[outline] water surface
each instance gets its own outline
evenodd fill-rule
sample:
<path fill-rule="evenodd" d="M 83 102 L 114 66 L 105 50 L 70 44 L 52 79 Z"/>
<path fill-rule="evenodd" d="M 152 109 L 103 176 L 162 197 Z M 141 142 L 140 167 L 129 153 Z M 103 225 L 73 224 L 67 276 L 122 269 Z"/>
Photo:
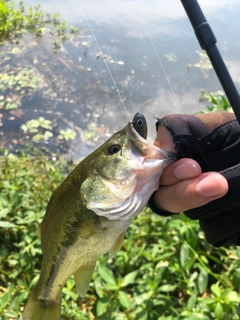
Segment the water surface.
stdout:
<path fill-rule="evenodd" d="M 206 74 L 199 68 L 187 68 L 188 63 L 193 64 L 199 62 L 199 56 L 195 51 L 200 50 L 199 46 L 180 0 L 162 1 L 109 0 L 75 1 L 50 1 L 40 0 L 42 11 L 53 13 L 58 11 L 63 19 L 81 30 L 81 35 L 64 44 L 63 48 L 53 54 L 51 40 L 47 35 L 31 50 L 25 54 L 30 64 L 38 54 L 45 60 L 45 64 L 39 64 L 38 68 L 45 78 L 45 82 L 51 82 L 51 100 L 41 87 L 30 101 L 26 101 L 25 109 L 29 110 L 29 119 L 33 115 L 31 111 L 34 103 L 34 113 L 46 115 L 53 119 L 58 114 L 58 125 L 65 127 L 71 125 L 84 131 L 90 123 L 95 123 L 99 134 L 105 136 L 117 130 L 121 129 L 134 114 L 139 111 L 147 117 L 151 137 L 154 138 L 154 117 L 161 117 L 170 113 L 193 113 L 205 108 L 199 101 L 200 90 L 213 91 L 222 89 L 212 69 Z M 218 40 L 218 47 L 237 86 L 240 90 L 240 47 L 237 40 L 240 32 L 239 16 L 240 12 L 240 0 L 200 0 L 199 3 Z M 94 148 L 94 143 L 87 146 L 78 142 L 83 140 L 81 134 L 70 147 L 70 154 L 76 157 L 84 156 Z M 35 1 L 27 0 L 26 5 L 33 5 Z M 100 56 L 103 52 L 105 59 Z"/>

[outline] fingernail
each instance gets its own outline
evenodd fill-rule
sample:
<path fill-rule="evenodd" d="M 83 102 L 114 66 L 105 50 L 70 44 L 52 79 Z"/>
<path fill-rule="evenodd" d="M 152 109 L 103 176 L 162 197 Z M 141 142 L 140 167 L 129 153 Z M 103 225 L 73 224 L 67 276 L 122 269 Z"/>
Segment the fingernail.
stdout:
<path fill-rule="evenodd" d="M 174 169 L 174 173 L 175 177 L 179 180 L 182 180 L 189 179 L 197 177 L 201 173 L 199 167 L 195 166 L 197 165 L 191 161 L 186 161 L 182 163 L 181 163 Z"/>
<path fill-rule="evenodd" d="M 196 187 L 196 191 L 201 195 L 205 197 L 212 197 L 219 196 L 223 195 L 226 190 L 226 186 L 221 177 L 215 174 L 211 174 L 201 180 L 199 182 Z"/>

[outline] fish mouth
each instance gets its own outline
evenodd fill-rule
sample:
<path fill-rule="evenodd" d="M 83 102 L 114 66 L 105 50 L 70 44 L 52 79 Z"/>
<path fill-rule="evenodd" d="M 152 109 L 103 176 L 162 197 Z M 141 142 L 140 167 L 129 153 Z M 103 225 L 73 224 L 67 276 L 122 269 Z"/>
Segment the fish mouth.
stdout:
<path fill-rule="evenodd" d="M 139 153 L 143 156 L 149 158 L 159 158 L 157 159 L 170 158 L 174 159 L 176 158 L 176 154 L 161 149 L 153 144 L 153 141 L 148 139 L 147 136 L 147 123 L 145 118 L 142 114 L 138 113 L 136 113 L 132 121 L 129 122 L 125 128 L 125 131 L 127 134 L 131 143 L 138 152 Z M 143 124 L 139 127 L 138 123 L 141 120 Z"/>
<path fill-rule="evenodd" d="M 132 121 L 129 121 L 129 122 L 125 128 L 125 130 L 130 140 L 130 141 L 134 143 L 134 145 L 143 146 L 147 146 L 148 142 L 149 142 L 147 139 L 147 128 L 148 130 L 147 123 L 145 117 L 141 114 L 140 113 L 136 113 Z M 138 123 L 141 119 L 142 124 L 140 127 L 138 124 Z"/>
<path fill-rule="evenodd" d="M 147 125 L 146 119 L 143 114 L 142 114 L 138 112 L 138 113 L 135 114 L 132 121 L 131 122 L 133 127 L 138 134 L 145 139 L 147 139 L 148 128 Z"/>

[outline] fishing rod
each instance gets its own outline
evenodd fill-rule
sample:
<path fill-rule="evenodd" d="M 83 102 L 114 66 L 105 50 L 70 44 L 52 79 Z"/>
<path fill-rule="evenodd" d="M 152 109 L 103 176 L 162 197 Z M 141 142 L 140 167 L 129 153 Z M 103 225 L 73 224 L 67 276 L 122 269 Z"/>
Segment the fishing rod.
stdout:
<path fill-rule="evenodd" d="M 202 49 L 205 50 L 210 60 L 212 65 L 223 88 L 233 110 L 240 125 L 240 97 L 235 85 L 230 75 L 226 66 L 218 49 L 216 44 L 217 40 L 201 9 L 199 3 L 195 0 L 181 0 L 183 6 L 187 14 L 190 21 L 195 32 L 196 37 Z"/>
<path fill-rule="evenodd" d="M 196 37 L 202 49 L 205 50 L 210 60 L 220 82 L 223 88 L 233 110 L 240 125 L 240 97 L 235 85 L 222 58 L 220 53 L 216 45 L 217 40 L 212 30 L 205 17 L 197 0 L 181 0 L 183 6 L 187 14 L 190 21 L 195 32 Z M 239 303 L 237 309 L 239 318 L 240 320 L 240 305 Z"/>

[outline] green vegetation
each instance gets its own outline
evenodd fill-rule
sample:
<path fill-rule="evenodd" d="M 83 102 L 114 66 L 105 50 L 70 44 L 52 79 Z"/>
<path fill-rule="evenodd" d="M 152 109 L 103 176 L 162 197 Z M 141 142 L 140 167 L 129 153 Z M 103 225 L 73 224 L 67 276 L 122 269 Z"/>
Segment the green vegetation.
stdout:
<path fill-rule="evenodd" d="M 177 62 L 178 61 L 177 56 L 177 55 L 173 53 L 168 53 L 170 54 L 166 54 L 164 55 L 166 59 L 170 62 Z"/>
<path fill-rule="evenodd" d="M 129 227 L 121 250 L 113 260 L 108 261 L 107 256 L 102 257 L 99 262 L 87 295 L 84 299 L 79 298 L 76 292 L 73 279 L 69 280 L 63 290 L 62 319 L 77 320 L 87 320 L 91 319 L 106 320 L 183 320 L 212 319 L 223 320 L 238 319 L 237 313 L 240 291 L 240 248 L 234 247 L 216 249 L 207 243 L 197 221 L 191 221 L 182 214 L 167 218 L 156 216 L 147 207 L 134 221 Z M 20 154 L 16 156 L 6 153 L 0 159 L 0 237 L 1 241 L 0 254 L 0 319 L 13 319 L 20 315 L 29 292 L 36 282 L 41 264 L 41 255 L 40 242 L 35 232 L 44 214 L 46 205 L 52 192 L 59 184 L 64 177 L 72 168 L 72 164 L 62 159 L 52 160 L 41 154 L 39 150 L 35 155 Z M 212 93 L 203 97 L 211 97 L 214 111 L 223 98 Z M 49 123 L 40 118 L 42 126 L 48 127 Z"/>
<path fill-rule="evenodd" d="M 60 46 L 60 42 L 67 39 L 66 32 L 67 29 L 66 22 L 61 22 L 59 13 L 57 13 L 52 16 L 49 14 L 44 15 L 43 11 L 41 9 L 39 4 L 35 4 L 34 8 L 30 7 L 26 10 L 23 1 L 20 1 L 18 9 L 16 8 L 14 2 L 10 2 L 6 0 L 0 0 L 0 43 L 7 39 L 16 41 L 19 37 L 21 35 L 27 32 L 31 32 L 37 36 L 41 36 L 45 32 L 46 27 L 50 28 L 50 34 L 58 36 L 58 41 L 54 38 L 53 42 Z M 70 33 L 75 34 L 79 31 L 74 26 L 69 28 Z"/>
<path fill-rule="evenodd" d="M 66 22 L 60 20 L 60 13 L 52 14 L 44 14 L 39 5 L 33 7 L 26 8 L 22 0 L 17 7 L 14 2 L 10 2 L 5 0 L 0 0 L 0 45 L 1 49 L 0 54 L 0 110 L 5 111 L 0 113 L 0 127 L 1 125 L 4 133 L 3 122 L 10 114 L 20 119 L 25 115 L 24 104 L 26 101 L 31 102 L 35 95 L 40 94 L 45 94 L 50 99 L 57 94 L 52 87 L 52 83 L 43 71 L 45 64 L 44 58 L 37 50 L 33 52 L 33 48 L 37 43 L 36 39 L 45 34 L 52 45 L 53 50 L 63 47 L 65 41 L 78 33 L 78 29 L 72 26 L 68 27 Z M 21 139 L 13 139 L 15 144 L 19 144 L 22 149 L 30 142 L 31 146 L 40 145 L 47 143 L 54 138 L 56 141 L 56 148 L 60 149 L 68 146 L 68 141 L 73 140 L 76 135 L 75 131 L 69 125 L 69 123 L 64 123 L 64 127 L 52 118 L 48 119 L 31 114 L 32 118 L 25 123 L 18 125 L 18 131 L 21 135 Z M 62 57 L 61 61 L 65 61 Z M 28 57 L 32 54 L 31 58 Z"/>
<path fill-rule="evenodd" d="M 47 199 L 49 198 L 50 192 L 55 189 L 62 179 L 62 173 L 59 168 L 63 168 L 63 162 L 56 161 L 54 162 L 41 155 L 29 156 L 21 154 L 17 157 L 10 154 L 6 154 L 0 158 L 0 174 L 1 178 L 0 183 L 0 234 L 1 238 L 0 259 L 0 314 L 3 320 L 19 314 L 20 306 L 26 298 L 28 293 L 28 287 L 34 283 L 40 266 L 40 251 L 39 240 L 36 236 L 36 229 L 43 216 Z M 14 311 L 8 313 L 7 308 Z"/>
<path fill-rule="evenodd" d="M 0 108 L 6 110 L 15 109 L 21 106 L 21 102 L 24 97 L 29 97 L 39 85 L 39 79 L 34 73 L 34 69 L 24 68 L 18 68 L 18 69 L 11 67 L 7 64 L 0 73 L 0 89 L 2 94 L 0 96 Z"/>
<path fill-rule="evenodd" d="M 42 33 L 42 29 L 44 25 L 43 13 L 40 9 L 40 5 L 36 5 L 34 9 L 30 8 L 26 14 L 25 10 L 22 0 L 19 4 L 19 9 L 15 9 L 14 2 L 10 3 L 4 0 L 0 0 L 0 35 L 1 39 L 6 39 L 12 37 L 12 35 L 16 36 L 16 35 L 24 32 L 28 30 L 35 33 L 36 35 L 40 35 Z"/>
<path fill-rule="evenodd" d="M 128 230 L 121 250 L 113 260 L 108 261 L 107 256 L 102 257 L 99 262 L 88 292 L 84 299 L 80 299 L 76 292 L 73 278 L 69 279 L 63 291 L 62 320 L 87 320 L 91 319 L 106 320 L 184 320 L 211 319 L 224 320 L 237 319 L 237 308 L 240 292 L 240 248 L 233 247 L 216 249 L 207 243 L 197 221 L 190 221 L 183 214 L 168 218 L 158 217 L 147 208 L 134 221 Z M 28 295 L 37 280 L 41 266 L 41 254 L 40 241 L 37 236 L 36 231 L 44 215 L 46 206 L 51 194 L 73 167 L 72 163 L 60 158 L 45 156 L 38 148 L 35 153 L 31 147 L 31 154 L 27 151 L 13 155 L 1 149 L 0 160 L 0 320 L 20 318 Z M 7 1 L 0 0 L 0 45 L 5 48 L 0 53 L 0 108 L 10 113 L 21 107 L 23 99 L 33 97 L 37 89 L 45 87 L 47 80 L 37 69 L 40 59 L 34 56 L 31 64 L 23 65 L 21 60 L 16 60 L 26 48 L 19 46 L 12 47 L 6 45 L 6 39 L 17 44 L 25 32 L 30 32 L 38 37 L 47 31 L 50 35 L 54 48 L 58 49 L 69 36 L 78 32 L 75 27 L 70 27 L 68 32 L 66 22 L 60 22 L 59 14 L 44 16 L 39 4 L 26 10 L 21 1 L 17 10 L 13 4 Z M 21 125 L 22 134 L 32 142 L 46 141 L 52 139 L 68 141 L 75 138 L 75 132 L 69 128 L 65 130 L 58 129 L 56 123 L 38 115 L 35 119 L 31 119 Z M 221 92 L 207 94 L 202 91 L 201 101 L 207 104 L 207 112 L 218 110 L 230 110 L 227 100 Z M 209 63 L 203 53 L 199 53 L 200 61 L 192 67 L 200 68 L 205 77 L 210 69 Z M 96 141 L 98 137 L 95 124 L 90 124 L 82 136 L 89 141 Z M 177 57 L 171 53 L 165 56 L 169 61 L 176 61 Z M 62 60 L 65 66 L 69 66 L 69 61 Z"/>
<path fill-rule="evenodd" d="M 206 113 L 217 111 L 224 111 L 233 112 L 233 111 L 223 92 L 221 91 L 207 93 L 206 94 L 204 90 L 201 91 L 200 101 L 206 104 L 206 109 L 201 112 Z"/>
<path fill-rule="evenodd" d="M 39 119 L 33 119 L 28 121 L 24 124 L 21 127 L 24 133 L 30 134 L 31 136 L 31 141 L 36 142 L 42 140 L 46 141 L 53 137 L 53 125 L 51 121 L 47 120 L 43 117 L 39 117 Z M 57 139 L 69 141 L 74 139 L 76 134 L 75 133 L 72 129 L 69 129 L 65 130 L 60 130 L 60 134 L 55 138 Z"/>
<path fill-rule="evenodd" d="M 205 78 L 208 78 L 209 74 L 209 70 L 213 69 L 212 65 L 210 61 L 206 52 L 207 51 L 196 51 L 196 55 L 197 53 L 199 57 L 199 61 L 198 62 L 193 64 L 191 63 L 190 63 L 187 65 L 188 69 L 193 68 L 191 67 L 198 68 L 200 70 Z"/>

